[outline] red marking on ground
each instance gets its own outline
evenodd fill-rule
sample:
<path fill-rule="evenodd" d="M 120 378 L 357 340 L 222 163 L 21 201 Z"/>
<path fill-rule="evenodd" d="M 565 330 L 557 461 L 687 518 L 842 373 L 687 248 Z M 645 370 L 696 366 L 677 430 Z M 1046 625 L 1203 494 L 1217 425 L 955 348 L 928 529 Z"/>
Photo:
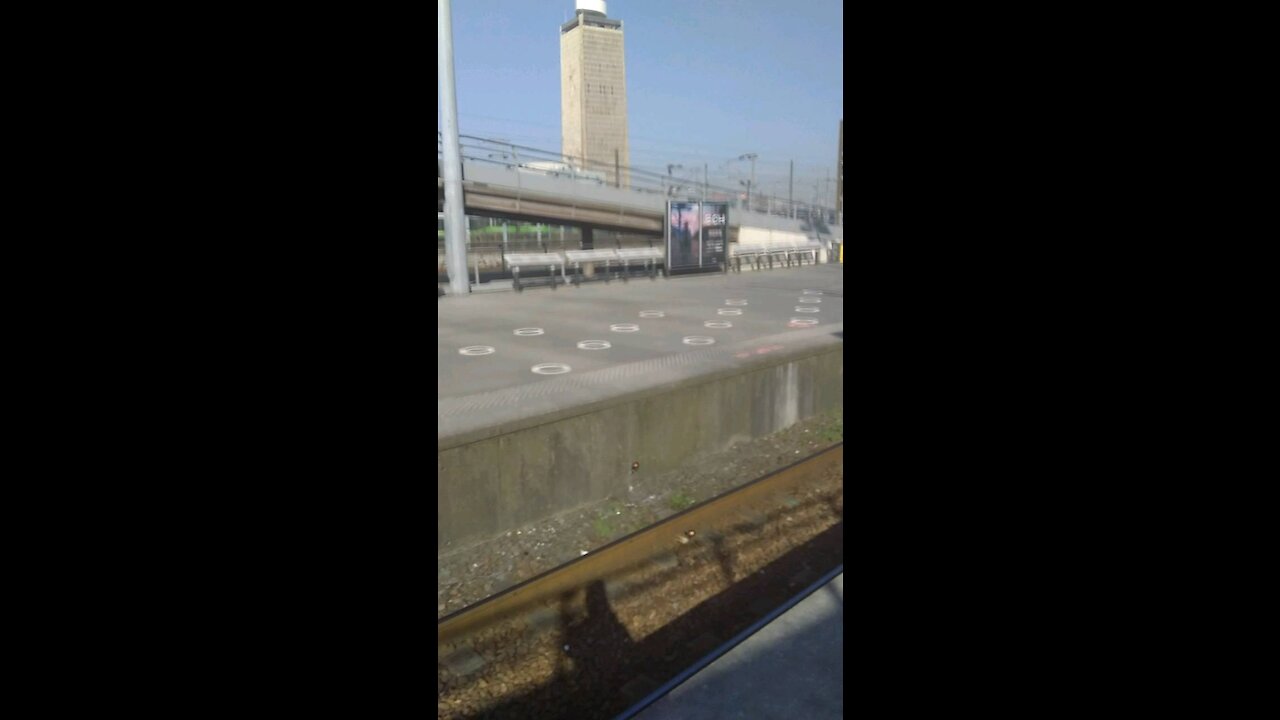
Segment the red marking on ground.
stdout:
<path fill-rule="evenodd" d="M 782 349 L 786 346 L 774 344 L 774 345 L 764 346 L 751 350 L 740 352 L 735 354 L 735 357 L 742 358 L 747 358 L 753 355 L 761 355 L 778 350 Z"/>

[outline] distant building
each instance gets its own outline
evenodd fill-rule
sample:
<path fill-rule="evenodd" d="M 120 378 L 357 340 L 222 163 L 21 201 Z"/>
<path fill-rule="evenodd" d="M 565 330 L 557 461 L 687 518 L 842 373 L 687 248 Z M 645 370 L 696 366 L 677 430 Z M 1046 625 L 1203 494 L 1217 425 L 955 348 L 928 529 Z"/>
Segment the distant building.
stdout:
<path fill-rule="evenodd" d="M 629 175 L 625 169 L 629 164 L 624 48 L 622 22 L 606 17 L 606 0 L 576 0 L 575 17 L 561 26 L 560 40 L 562 85 L 562 153 L 581 170 L 603 173 L 608 183 L 629 186 Z M 615 171 L 617 167 L 622 168 L 620 178 Z"/>

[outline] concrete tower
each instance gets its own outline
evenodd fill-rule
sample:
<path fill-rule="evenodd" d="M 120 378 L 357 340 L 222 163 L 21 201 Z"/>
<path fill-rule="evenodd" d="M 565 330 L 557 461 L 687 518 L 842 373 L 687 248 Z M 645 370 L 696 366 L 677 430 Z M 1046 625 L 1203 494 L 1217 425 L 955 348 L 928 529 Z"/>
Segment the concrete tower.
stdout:
<path fill-rule="evenodd" d="M 611 184 L 629 186 L 628 172 L 629 156 L 623 31 L 621 21 L 606 17 L 606 0 L 576 0 L 575 17 L 561 26 L 560 40 L 562 85 L 562 151 L 578 169 L 603 173 Z M 623 168 L 620 178 L 615 171 L 616 167 Z"/>

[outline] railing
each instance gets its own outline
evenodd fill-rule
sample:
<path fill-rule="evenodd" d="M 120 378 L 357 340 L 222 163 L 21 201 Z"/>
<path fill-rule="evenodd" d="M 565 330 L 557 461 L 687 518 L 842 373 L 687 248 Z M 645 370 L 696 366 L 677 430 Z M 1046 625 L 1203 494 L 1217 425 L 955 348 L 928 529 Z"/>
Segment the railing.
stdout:
<path fill-rule="evenodd" d="M 468 233 L 467 251 L 469 274 L 495 275 L 499 277 L 510 277 L 504 265 L 504 256 L 513 253 L 542 253 L 581 250 L 583 238 L 580 228 L 566 225 L 546 225 L 542 233 L 511 230 L 504 236 L 497 225 L 490 229 L 474 228 Z M 662 247 L 661 238 L 645 234 L 595 230 L 593 246 L 598 249 L 617 249 L 621 250 Z M 446 247 L 443 239 L 438 239 L 438 274 L 444 275 Z"/>
<path fill-rule="evenodd" d="M 506 167 L 518 172 L 561 177 L 588 184 L 619 187 L 625 181 L 627 191 L 674 198 L 703 198 L 729 202 L 736 208 L 746 208 L 745 201 L 740 198 L 740 189 L 700 182 L 633 166 L 618 166 L 565 155 L 552 151 L 520 145 L 500 140 L 460 134 L 461 153 L 463 160 Z M 785 198 L 753 192 L 751 206 L 755 211 L 782 217 L 794 217 L 807 222 L 820 216 L 827 224 L 834 224 L 836 217 L 834 208 L 802 202 L 792 202 Z M 438 132 L 438 157 L 443 157 L 443 142 Z"/>

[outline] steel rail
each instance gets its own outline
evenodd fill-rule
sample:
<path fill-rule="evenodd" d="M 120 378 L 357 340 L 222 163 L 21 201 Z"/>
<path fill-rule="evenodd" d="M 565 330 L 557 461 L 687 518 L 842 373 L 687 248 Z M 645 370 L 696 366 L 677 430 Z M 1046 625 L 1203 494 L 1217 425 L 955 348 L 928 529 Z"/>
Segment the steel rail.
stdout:
<path fill-rule="evenodd" d="M 843 462 L 843 441 L 831 447 L 690 508 L 578 558 L 438 620 L 438 647 L 457 640 L 548 600 L 618 574 L 673 550 L 672 544 L 676 537 L 713 528 L 742 509 L 761 499 L 796 486 Z"/>

